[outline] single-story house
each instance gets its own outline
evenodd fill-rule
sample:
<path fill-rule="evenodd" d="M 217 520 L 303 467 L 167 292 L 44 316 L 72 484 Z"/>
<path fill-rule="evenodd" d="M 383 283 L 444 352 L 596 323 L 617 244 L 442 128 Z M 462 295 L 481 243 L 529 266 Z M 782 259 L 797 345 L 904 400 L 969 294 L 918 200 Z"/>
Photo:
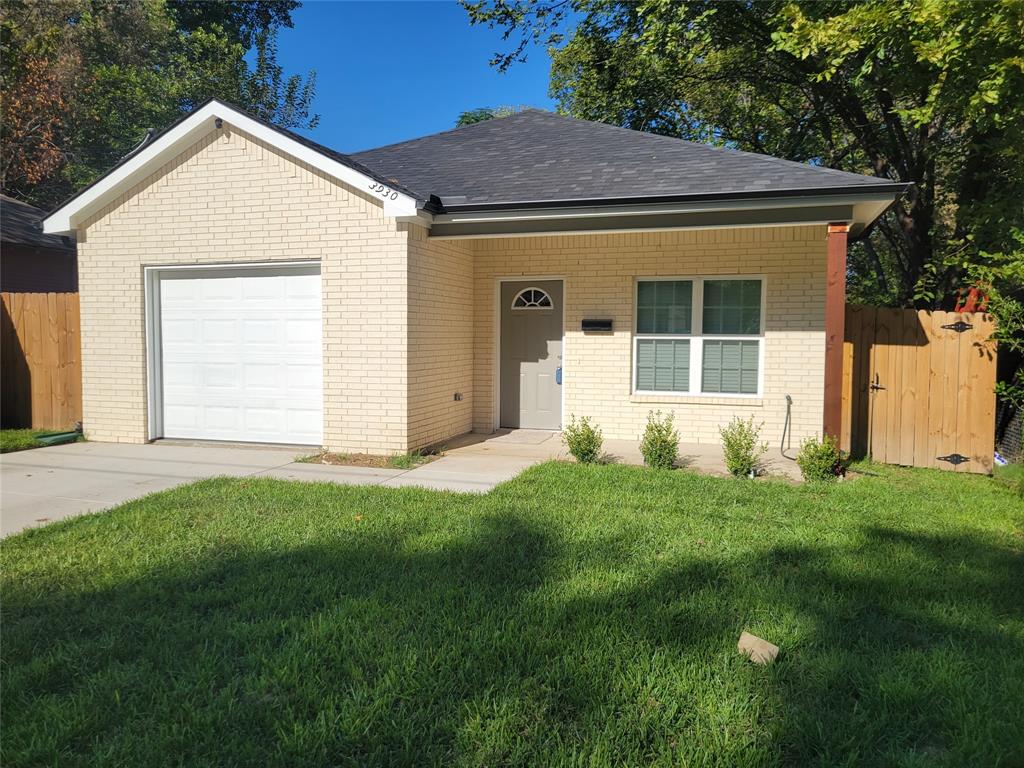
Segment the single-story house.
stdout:
<path fill-rule="evenodd" d="M 76 292 L 78 288 L 75 241 L 72 234 L 56 235 L 43 233 L 42 221 L 46 214 L 40 209 L 6 195 L 0 195 L 0 291 L 13 293 L 34 292 Z"/>
<path fill-rule="evenodd" d="M 79 238 L 84 425 L 91 440 L 141 442 L 165 437 L 321 445 L 330 451 L 400 452 L 427 446 L 470 431 L 488 433 L 502 427 L 557 430 L 573 415 L 593 417 L 609 438 L 639 438 L 650 410 L 673 411 L 683 441 L 717 442 L 719 427 L 736 415 L 764 423 L 764 437 L 778 441 L 792 397 L 792 438 L 838 431 L 846 241 L 864 230 L 906 187 L 890 181 L 689 142 L 533 110 L 351 155 L 341 154 L 217 101 L 210 101 L 176 123 L 46 218 L 45 231 Z"/>

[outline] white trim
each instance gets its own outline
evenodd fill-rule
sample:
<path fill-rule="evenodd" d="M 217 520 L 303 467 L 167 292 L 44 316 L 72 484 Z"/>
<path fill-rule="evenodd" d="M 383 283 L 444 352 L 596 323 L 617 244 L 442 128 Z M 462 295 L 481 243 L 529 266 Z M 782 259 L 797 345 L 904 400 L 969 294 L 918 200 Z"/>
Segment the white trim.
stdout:
<path fill-rule="evenodd" d="M 547 291 L 536 286 L 529 286 L 516 293 L 512 300 L 510 307 L 510 311 L 552 310 L 554 306 L 550 296 Z M 540 292 L 548 302 L 547 307 L 539 304 L 527 305 L 517 307 L 516 303 L 522 295 L 528 291 L 533 291 Z"/>
<path fill-rule="evenodd" d="M 218 119 L 341 181 L 382 200 L 384 213 L 389 216 L 418 216 L 416 199 L 381 184 L 374 179 L 327 156 L 259 122 L 223 103 L 211 101 L 139 151 L 121 165 L 43 220 L 43 232 L 50 234 L 73 234 L 77 226 L 91 214 L 99 210 L 121 192 L 142 180 L 210 132 L 218 129 L 215 123 Z"/>
<path fill-rule="evenodd" d="M 256 262 L 224 262 L 177 265 L 143 265 L 144 290 L 146 379 L 147 423 L 147 440 L 156 440 L 163 437 L 162 350 L 160 311 L 160 280 L 166 273 L 207 272 L 222 270 L 237 272 L 270 269 L 321 268 L 321 260 L 283 260 Z"/>
<path fill-rule="evenodd" d="M 561 275 L 529 275 L 523 276 L 494 277 L 495 294 L 494 301 L 494 336 L 493 341 L 495 353 L 492 369 L 492 388 L 493 394 L 492 417 L 492 431 L 500 429 L 501 389 L 501 319 L 502 315 L 501 284 L 507 282 L 524 282 L 559 281 L 562 285 L 562 366 L 562 380 L 560 396 L 560 425 L 564 426 L 565 414 L 566 371 L 565 367 L 567 346 L 566 319 L 567 295 L 567 279 Z"/>
<path fill-rule="evenodd" d="M 162 345 L 160 315 L 159 272 L 150 268 L 143 268 L 144 281 L 146 378 L 147 426 L 147 440 L 155 440 L 163 435 L 162 356 Z"/>
<path fill-rule="evenodd" d="M 632 325 L 631 395 L 691 398 L 762 399 L 764 395 L 764 366 L 766 334 L 767 277 L 762 274 L 723 275 L 703 274 L 697 275 L 662 276 L 639 276 L 634 278 Z M 761 281 L 760 334 L 703 334 L 703 285 L 706 280 L 756 280 Z M 756 393 L 746 393 L 702 392 L 702 380 L 703 346 L 705 341 L 758 341 L 758 378 Z M 638 298 L 639 282 L 688 281 L 693 284 L 691 332 L 687 334 L 654 334 L 637 332 Z M 638 343 L 641 339 L 670 340 L 690 340 L 690 366 L 689 391 L 643 390 L 637 388 L 637 370 Z"/>

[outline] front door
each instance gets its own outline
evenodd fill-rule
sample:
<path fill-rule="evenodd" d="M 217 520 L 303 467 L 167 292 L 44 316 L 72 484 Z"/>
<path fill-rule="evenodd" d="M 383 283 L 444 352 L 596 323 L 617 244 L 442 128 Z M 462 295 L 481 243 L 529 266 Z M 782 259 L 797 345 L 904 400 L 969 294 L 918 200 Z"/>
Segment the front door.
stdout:
<path fill-rule="evenodd" d="M 561 428 L 561 391 L 563 288 L 561 280 L 502 282 L 500 294 L 501 309 L 500 348 L 500 427 L 557 430 Z"/>

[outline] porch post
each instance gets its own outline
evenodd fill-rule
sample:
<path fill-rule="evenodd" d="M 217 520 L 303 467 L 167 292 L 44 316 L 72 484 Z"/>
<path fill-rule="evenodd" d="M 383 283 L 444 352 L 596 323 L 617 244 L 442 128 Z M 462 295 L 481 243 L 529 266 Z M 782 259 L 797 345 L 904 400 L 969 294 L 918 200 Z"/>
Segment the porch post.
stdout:
<path fill-rule="evenodd" d="M 828 228 L 825 309 L 825 324 L 826 344 L 825 355 L 823 433 L 832 436 L 838 443 L 841 433 L 844 324 L 845 312 L 845 288 L 848 224 L 829 224 Z"/>

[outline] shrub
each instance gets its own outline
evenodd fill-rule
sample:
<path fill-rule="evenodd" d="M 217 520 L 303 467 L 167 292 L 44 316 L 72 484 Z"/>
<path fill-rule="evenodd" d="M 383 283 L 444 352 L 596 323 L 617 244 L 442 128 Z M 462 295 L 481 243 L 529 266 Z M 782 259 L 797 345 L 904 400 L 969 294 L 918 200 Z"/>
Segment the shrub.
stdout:
<path fill-rule="evenodd" d="M 641 450 L 645 463 L 650 467 L 657 469 L 671 469 L 674 465 L 678 456 L 679 435 L 674 428 L 674 416 L 671 412 L 663 416 L 660 411 L 649 413 L 647 423 L 641 444 Z"/>
<path fill-rule="evenodd" d="M 830 436 L 826 435 L 820 440 L 812 437 L 802 441 L 796 460 L 805 481 L 833 481 L 841 474 L 842 470 L 840 451 L 835 441 Z"/>
<path fill-rule="evenodd" d="M 755 425 L 752 416 L 747 420 L 742 420 L 734 416 L 729 425 L 719 430 L 722 439 L 725 464 L 729 472 L 736 476 L 747 476 L 755 472 L 759 466 L 761 457 L 767 452 L 767 444 L 759 441 L 761 425 Z"/>
<path fill-rule="evenodd" d="M 600 456 L 603 439 L 601 430 L 592 424 L 588 417 L 579 418 L 572 416 L 568 424 L 563 430 L 562 438 L 571 454 L 578 462 L 586 464 L 597 462 Z"/>

